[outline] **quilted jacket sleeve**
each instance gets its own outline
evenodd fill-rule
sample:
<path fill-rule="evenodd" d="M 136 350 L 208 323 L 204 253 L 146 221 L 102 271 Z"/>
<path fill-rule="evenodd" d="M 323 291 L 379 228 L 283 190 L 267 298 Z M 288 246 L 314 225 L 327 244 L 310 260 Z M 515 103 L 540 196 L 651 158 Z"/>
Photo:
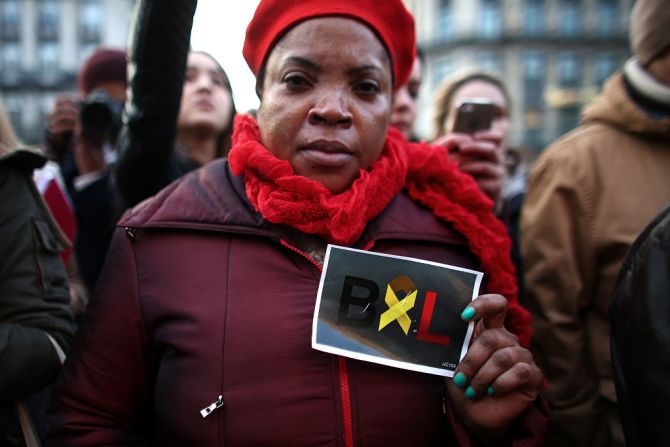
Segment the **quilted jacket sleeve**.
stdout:
<path fill-rule="evenodd" d="M 54 392 L 54 402 L 48 417 L 51 428 L 48 445 L 59 446 L 144 445 L 151 427 L 145 418 L 150 417 L 150 387 L 147 383 L 150 354 L 137 295 L 137 284 L 133 248 L 122 229 L 118 229 L 113 238 L 98 286 L 89 306 L 84 322 L 77 335 L 70 355 Z"/>

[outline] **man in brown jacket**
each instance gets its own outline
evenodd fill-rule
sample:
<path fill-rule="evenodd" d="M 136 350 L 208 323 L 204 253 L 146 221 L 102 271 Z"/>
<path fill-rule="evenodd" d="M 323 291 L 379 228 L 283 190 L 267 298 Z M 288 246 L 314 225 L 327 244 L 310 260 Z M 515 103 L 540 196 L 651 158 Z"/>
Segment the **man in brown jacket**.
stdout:
<path fill-rule="evenodd" d="M 623 446 L 611 369 L 608 310 L 613 287 L 624 256 L 638 234 L 670 199 L 670 32 L 670 7 L 667 0 L 638 0 L 633 12 L 630 38 L 635 57 L 606 82 L 603 94 L 592 102 L 583 113 L 581 126 L 556 142 L 542 155 L 530 177 L 529 188 L 521 219 L 521 241 L 528 305 L 534 316 L 534 352 L 548 379 L 547 396 L 554 412 L 547 446 Z"/>

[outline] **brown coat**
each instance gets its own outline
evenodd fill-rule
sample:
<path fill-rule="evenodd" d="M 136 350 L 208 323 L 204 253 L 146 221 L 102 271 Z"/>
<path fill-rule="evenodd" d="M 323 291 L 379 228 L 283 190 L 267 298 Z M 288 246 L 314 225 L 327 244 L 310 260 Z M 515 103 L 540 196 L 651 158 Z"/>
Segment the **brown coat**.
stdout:
<path fill-rule="evenodd" d="M 533 314 L 534 352 L 549 381 L 547 395 L 553 410 L 552 428 L 548 445 L 583 446 L 591 447 L 616 445 L 614 440 L 621 439 L 611 367 L 608 310 L 613 287 L 624 257 L 637 235 L 670 199 L 670 119 L 656 120 L 644 114 L 629 98 L 624 85 L 623 76 L 620 72 L 607 82 L 603 95 L 595 100 L 584 112 L 582 125 L 553 144 L 541 157 L 532 173 L 521 219 L 521 247 L 525 270 L 527 304 Z"/>

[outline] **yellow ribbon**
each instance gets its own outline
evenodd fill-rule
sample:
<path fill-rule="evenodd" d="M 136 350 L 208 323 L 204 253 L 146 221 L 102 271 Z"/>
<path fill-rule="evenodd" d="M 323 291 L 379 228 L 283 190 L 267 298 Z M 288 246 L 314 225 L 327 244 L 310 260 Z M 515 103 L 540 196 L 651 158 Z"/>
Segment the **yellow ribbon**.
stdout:
<path fill-rule="evenodd" d="M 385 311 L 380 317 L 379 330 L 380 331 L 389 324 L 394 321 L 397 321 L 406 335 L 408 334 L 412 321 L 406 313 L 414 307 L 416 299 L 417 291 L 415 290 L 409 294 L 402 300 L 398 300 L 393 290 L 390 285 L 387 285 L 387 290 L 385 298 L 385 303 L 389 306 L 389 310 Z"/>

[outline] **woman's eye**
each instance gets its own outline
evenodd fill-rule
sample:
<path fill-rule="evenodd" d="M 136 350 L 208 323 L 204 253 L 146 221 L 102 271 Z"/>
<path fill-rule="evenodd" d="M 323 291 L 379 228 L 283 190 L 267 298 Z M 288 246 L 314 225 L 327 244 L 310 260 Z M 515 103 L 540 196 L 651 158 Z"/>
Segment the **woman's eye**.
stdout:
<path fill-rule="evenodd" d="M 377 93 L 381 90 L 380 89 L 379 85 L 375 82 L 369 81 L 359 83 L 356 87 L 356 90 L 363 93 L 368 94 L 372 94 Z"/>
<path fill-rule="evenodd" d="M 419 95 L 419 91 L 418 87 L 412 86 L 411 85 L 408 89 L 408 93 L 410 97 L 414 100 L 416 100 L 417 99 Z"/>
<path fill-rule="evenodd" d="M 309 83 L 308 79 L 300 75 L 292 74 L 284 77 L 283 82 L 290 88 L 297 88 L 308 87 Z"/>

